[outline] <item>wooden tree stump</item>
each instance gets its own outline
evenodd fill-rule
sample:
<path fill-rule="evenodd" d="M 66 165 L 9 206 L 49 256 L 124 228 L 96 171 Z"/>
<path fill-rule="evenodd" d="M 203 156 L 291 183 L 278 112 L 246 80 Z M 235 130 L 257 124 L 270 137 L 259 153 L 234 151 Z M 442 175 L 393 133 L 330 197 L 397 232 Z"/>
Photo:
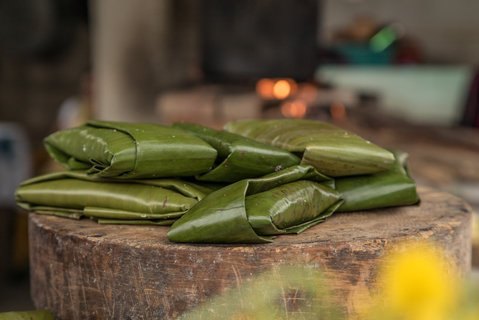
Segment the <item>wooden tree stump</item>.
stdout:
<path fill-rule="evenodd" d="M 280 236 L 272 244 L 250 245 L 203 245 L 170 243 L 166 237 L 167 227 L 99 225 L 89 220 L 75 220 L 30 214 L 30 252 L 32 297 L 36 307 L 49 309 L 60 319 L 167 319 L 176 317 L 184 311 L 204 301 L 216 293 L 224 292 L 254 275 L 281 264 L 302 263 L 320 268 L 333 280 L 333 292 L 339 299 L 341 308 L 351 314 L 355 313 L 353 299 L 358 290 L 371 288 L 374 283 L 377 267 L 387 249 L 400 241 L 415 239 L 425 239 L 434 241 L 443 248 L 450 259 L 460 272 L 464 274 L 470 270 L 471 254 L 471 212 L 469 206 L 459 199 L 451 195 L 425 188 L 419 188 L 421 205 L 351 213 L 337 213 L 326 221 L 298 235 Z"/>

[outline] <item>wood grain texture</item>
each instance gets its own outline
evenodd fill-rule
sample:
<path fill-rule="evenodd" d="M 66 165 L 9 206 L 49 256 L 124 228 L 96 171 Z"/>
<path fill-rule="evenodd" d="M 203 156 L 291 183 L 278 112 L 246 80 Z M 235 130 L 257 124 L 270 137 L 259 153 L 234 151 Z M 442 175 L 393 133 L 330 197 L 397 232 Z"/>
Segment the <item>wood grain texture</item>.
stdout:
<path fill-rule="evenodd" d="M 175 317 L 185 310 L 206 300 L 215 293 L 223 292 L 254 275 L 281 264 L 302 263 L 320 268 L 331 278 L 334 291 L 345 311 L 354 314 L 355 307 L 351 300 L 359 290 L 373 287 L 377 266 L 387 249 L 400 241 L 411 239 L 430 239 L 443 247 L 451 261 L 464 274 L 470 270 L 471 256 L 471 209 L 462 200 L 448 194 L 425 188 L 418 188 L 422 201 L 419 206 L 402 207 L 353 213 L 338 213 L 326 221 L 298 235 L 279 236 L 273 244 L 249 245 L 200 245 L 171 243 L 166 238 L 167 227 L 99 225 L 89 220 L 76 221 L 50 216 L 30 214 L 30 253 L 32 297 L 36 307 L 49 309 L 60 319 L 167 319 Z"/>

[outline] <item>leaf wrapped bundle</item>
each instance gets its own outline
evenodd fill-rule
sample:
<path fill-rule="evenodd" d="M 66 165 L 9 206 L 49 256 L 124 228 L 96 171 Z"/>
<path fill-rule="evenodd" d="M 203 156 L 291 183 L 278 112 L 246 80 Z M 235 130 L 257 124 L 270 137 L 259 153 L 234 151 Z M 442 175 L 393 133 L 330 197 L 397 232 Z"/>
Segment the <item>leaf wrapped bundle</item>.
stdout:
<path fill-rule="evenodd" d="M 181 130 L 165 126 L 153 124 L 140 124 L 98 121 L 89 121 L 85 125 L 75 128 L 56 132 L 47 137 L 44 142 L 47 150 L 52 158 L 68 169 L 72 170 L 83 169 L 89 174 L 101 177 L 115 177 L 128 179 L 135 178 L 150 178 L 184 176 L 191 176 L 208 171 L 213 165 L 217 154 L 215 149 L 200 139 Z"/>
<path fill-rule="evenodd" d="M 196 179 L 204 181 L 229 182 L 233 182 L 241 180 L 245 178 L 259 177 L 300 163 L 300 159 L 291 153 L 281 149 L 235 134 L 223 130 L 219 131 L 199 125 L 187 123 L 174 123 L 173 126 L 184 130 L 200 138 L 205 141 L 217 150 L 218 154 L 217 159 L 217 165 L 210 171 L 204 174 L 196 176 Z"/>
<path fill-rule="evenodd" d="M 342 203 L 338 193 L 328 186 L 333 186 L 334 181 L 319 173 L 312 166 L 298 165 L 258 178 L 244 179 L 211 193 L 174 223 L 168 233 L 168 240 L 175 242 L 222 243 L 261 243 L 273 241 L 273 235 L 291 233 L 299 233 L 316 224 L 323 221 L 335 211 Z"/>
<path fill-rule="evenodd" d="M 131 224 L 146 224 L 169 225 L 213 190 L 196 184 L 176 179 L 154 179 L 120 180 L 95 178 L 78 171 L 67 171 L 40 176 L 23 182 L 17 190 L 15 196 L 18 205 L 27 210 L 42 214 L 49 214 L 78 219 L 84 216 L 93 218 L 100 223 Z"/>
<path fill-rule="evenodd" d="M 55 319 L 53 315 L 50 311 L 46 310 L 34 310 L 30 311 L 18 311 L 4 312 L 0 313 L 0 320 L 53 320 Z"/>
<path fill-rule="evenodd" d="M 329 124 L 310 120 L 286 119 L 279 119 L 275 120 L 240 120 L 227 123 L 225 127 L 227 131 L 245 136 L 280 148 L 291 152 L 301 154 L 302 158 L 301 164 L 310 164 L 320 172 L 329 176 L 336 177 L 367 174 L 377 173 L 391 168 L 394 162 L 394 157 L 392 153 L 354 134 Z"/>
<path fill-rule="evenodd" d="M 371 175 L 354 177 L 340 178 L 335 180 L 336 189 L 341 195 L 344 202 L 337 211 L 350 211 L 363 210 L 404 205 L 412 205 L 418 203 L 419 199 L 414 181 L 410 176 L 406 165 L 407 153 L 401 152 L 394 152 L 396 160 L 393 167 L 387 171 Z"/>

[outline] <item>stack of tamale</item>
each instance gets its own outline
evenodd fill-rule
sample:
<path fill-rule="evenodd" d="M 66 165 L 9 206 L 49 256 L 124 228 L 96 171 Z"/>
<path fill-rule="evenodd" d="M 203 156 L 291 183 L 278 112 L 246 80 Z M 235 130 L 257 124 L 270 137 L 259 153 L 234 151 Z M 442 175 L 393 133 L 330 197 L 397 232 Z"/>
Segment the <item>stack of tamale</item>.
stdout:
<path fill-rule="evenodd" d="M 97 121 L 91 121 L 80 127 L 57 132 L 45 138 L 45 146 L 51 157 L 69 170 L 40 176 L 23 182 L 16 192 L 16 199 L 19 206 L 33 212 L 72 218 L 90 217 L 100 223 L 171 225 L 167 238 L 175 242 L 234 243 L 252 243 L 271 242 L 276 235 L 300 232 L 324 220 L 336 211 L 351 211 L 412 204 L 419 202 L 414 182 L 409 176 L 406 166 L 406 154 L 383 149 L 356 135 L 326 123 L 306 120 L 247 120 L 229 123 L 220 131 L 194 124 L 176 123 L 170 126 Z"/>

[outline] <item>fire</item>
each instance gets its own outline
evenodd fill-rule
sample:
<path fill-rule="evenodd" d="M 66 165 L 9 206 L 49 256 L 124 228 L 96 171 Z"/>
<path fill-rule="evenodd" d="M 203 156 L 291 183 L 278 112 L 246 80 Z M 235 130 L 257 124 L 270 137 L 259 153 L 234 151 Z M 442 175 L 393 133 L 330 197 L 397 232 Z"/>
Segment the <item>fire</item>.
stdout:
<path fill-rule="evenodd" d="M 281 112 L 284 117 L 293 118 L 304 118 L 306 114 L 307 108 L 307 106 L 305 102 L 301 100 L 294 100 L 296 101 L 292 101 L 284 102 L 281 106 Z"/>
<path fill-rule="evenodd" d="M 330 107 L 330 113 L 333 120 L 338 121 L 342 121 L 346 119 L 346 109 L 343 103 L 336 101 L 337 102 L 333 102 Z"/>
<path fill-rule="evenodd" d="M 299 84 L 294 80 L 290 78 L 278 78 L 274 79 L 270 78 L 262 78 L 256 84 L 256 91 L 259 96 L 267 100 L 281 100 L 280 108 L 283 116 L 289 118 L 303 118 L 306 116 L 308 105 L 315 101 L 319 90 L 313 85 L 305 83 Z"/>
<path fill-rule="evenodd" d="M 286 98 L 290 95 L 291 91 L 291 86 L 289 82 L 285 80 L 279 80 L 274 84 L 273 89 L 273 93 L 276 99 L 284 99 Z"/>
<path fill-rule="evenodd" d="M 272 100 L 272 99 L 281 100 L 285 99 L 296 93 L 297 87 L 297 83 L 292 79 L 287 78 L 285 79 L 275 79 L 263 78 L 257 82 L 256 87 L 257 92 L 262 98 Z"/>
<path fill-rule="evenodd" d="M 262 78 L 264 79 L 259 80 L 256 85 L 256 90 L 258 95 L 265 99 L 271 99 L 274 97 L 273 94 L 273 90 L 275 82 L 274 80 L 266 78 Z"/>

